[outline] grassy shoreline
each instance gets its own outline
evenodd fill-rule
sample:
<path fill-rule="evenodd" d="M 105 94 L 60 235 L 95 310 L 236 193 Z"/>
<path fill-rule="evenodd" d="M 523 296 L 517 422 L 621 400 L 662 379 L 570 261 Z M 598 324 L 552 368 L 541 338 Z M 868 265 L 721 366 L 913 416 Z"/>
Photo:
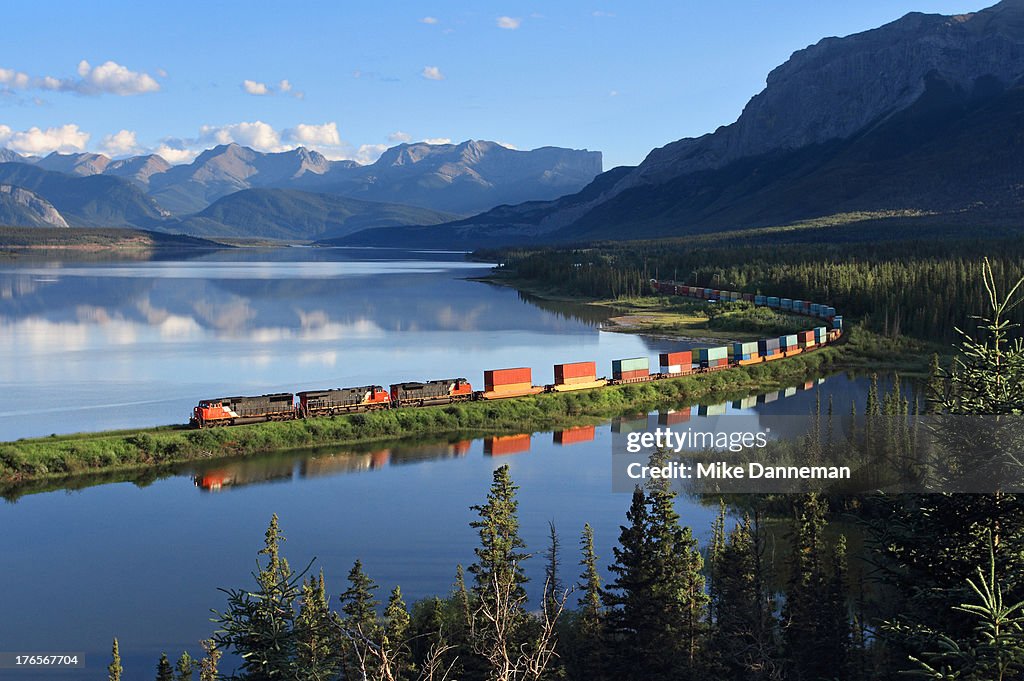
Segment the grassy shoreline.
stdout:
<path fill-rule="evenodd" d="M 655 297 L 636 299 L 611 300 L 569 295 L 562 291 L 502 273 L 496 273 L 476 280 L 517 290 L 545 300 L 590 306 L 627 313 L 618 322 L 612 317 L 612 325 L 603 327 L 607 332 L 630 333 L 715 342 L 731 339 L 743 341 L 754 340 L 779 334 L 738 330 L 715 330 L 706 328 L 706 318 L 672 312 L 673 305 L 661 310 L 650 306 Z M 894 371 L 910 376 L 928 376 L 930 356 L 934 353 L 944 356 L 952 355 L 953 348 L 908 337 L 888 338 L 867 330 L 848 320 L 842 343 L 843 352 L 834 365 L 835 370 L 874 371 Z M 791 332 L 807 328 L 805 322 Z M 696 302 L 687 300 L 685 304 Z"/>
<path fill-rule="evenodd" d="M 245 457 L 268 452 L 327 446 L 344 446 L 409 437 L 438 437 L 457 432 L 518 432 L 557 429 L 650 409 L 730 400 L 760 389 L 768 390 L 815 377 L 836 368 L 844 352 L 842 346 L 824 348 L 779 361 L 662 381 L 488 402 L 473 402 L 434 407 L 397 409 L 317 419 L 256 424 L 226 428 L 196 430 L 180 426 L 19 440 L 0 444 L 0 485 L 9 488 L 25 483 L 146 468 L 158 468 L 190 461 Z"/>

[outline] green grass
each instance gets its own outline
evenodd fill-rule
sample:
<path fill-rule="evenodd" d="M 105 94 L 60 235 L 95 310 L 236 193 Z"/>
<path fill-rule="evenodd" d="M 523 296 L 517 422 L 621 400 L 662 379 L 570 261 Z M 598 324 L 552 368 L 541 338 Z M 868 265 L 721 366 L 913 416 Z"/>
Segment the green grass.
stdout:
<path fill-rule="evenodd" d="M 0 444 L 0 483 L 8 488 L 25 482 L 139 468 L 158 468 L 187 461 L 246 456 L 274 451 L 412 437 L 435 436 L 455 432 L 519 432 L 560 428 L 638 411 L 740 397 L 758 389 L 769 389 L 827 372 L 838 364 L 844 351 L 839 347 L 830 347 L 784 360 L 669 380 L 574 392 L 545 394 L 512 400 L 469 402 L 440 407 L 398 409 L 335 417 L 198 430 L 174 427 L 31 439 Z"/>

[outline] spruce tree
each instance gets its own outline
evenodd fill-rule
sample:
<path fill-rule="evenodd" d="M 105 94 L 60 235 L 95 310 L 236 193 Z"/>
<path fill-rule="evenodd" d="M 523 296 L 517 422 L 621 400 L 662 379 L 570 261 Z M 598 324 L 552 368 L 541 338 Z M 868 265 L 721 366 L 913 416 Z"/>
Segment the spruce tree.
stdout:
<path fill-rule="evenodd" d="M 845 594 L 839 594 L 833 582 L 832 569 L 833 563 L 829 561 L 824 538 L 826 504 L 817 494 L 812 493 L 805 496 L 798 505 L 797 529 L 793 541 L 793 551 L 790 563 L 790 578 L 786 592 L 786 602 L 783 611 L 783 630 L 789 677 L 797 681 L 815 681 L 820 678 L 846 678 L 846 657 L 850 628 L 845 606 Z"/>
<path fill-rule="evenodd" d="M 609 569 L 616 576 L 605 593 L 607 629 L 611 674 L 626 679 L 687 679 L 700 677 L 699 658 L 705 641 L 707 596 L 704 592 L 703 561 L 689 527 L 681 527 L 674 506 L 674 496 L 665 480 L 658 480 L 649 485 L 649 495 L 637 487 L 627 516 L 628 526 L 621 527 L 620 546 L 614 549 L 616 561 Z"/>
<path fill-rule="evenodd" d="M 478 531 L 480 544 L 475 550 L 477 561 L 468 568 L 475 580 L 474 593 L 487 604 L 492 604 L 496 590 L 508 591 L 512 600 L 525 600 L 524 584 L 527 580 L 523 573 L 522 563 L 529 556 L 523 551 L 525 544 L 519 535 L 518 502 L 514 495 L 519 488 L 512 483 L 508 465 L 504 465 L 494 471 L 492 484 L 486 503 L 470 507 L 479 514 L 479 520 L 471 522 L 471 526 Z"/>
<path fill-rule="evenodd" d="M 599 681 L 604 678 L 606 660 L 605 649 L 604 616 L 601 581 L 597 566 L 598 557 L 595 553 L 593 528 L 585 523 L 580 543 L 582 555 L 579 565 L 583 568 L 578 586 L 581 590 L 575 622 L 575 636 L 566 656 L 566 666 L 572 678 Z"/>
<path fill-rule="evenodd" d="M 196 665 L 196 661 L 191 657 L 187 651 L 183 651 L 176 663 L 175 667 L 176 673 L 175 677 L 176 681 L 193 681 L 193 676 Z"/>
<path fill-rule="evenodd" d="M 162 653 L 157 666 L 156 681 L 174 681 L 174 675 L 173 670 L 166 653 Z"/>
<path fill-rule="evenodd" d="M 112 660 L 108 668 L 108 681 L 121 681 L 121 677 L 123 670 L 119 649 L 118 639 L 116 637 L 113 639 L 112 650 Z"/>
<path fill-rule="evenodd" d="M 295 621 L 296 643 L 296 671 L 300 679 L 326 679 L 331 677 L 338 666 L 338 660 L 332 649 L 332 640 L 334 636 L 334 618 L 329 608 L 323 571 L 316 578 L 310 577 L 303 582 L 300 609 Z"/>
<path fill-rule="evenodd" d="M 254 575 L 258 588 L 224 590 L 228 597 L 228 608 L 214 620 L 221 626 L 213 637 L 216 647 L 232 649 L 241 658 L 240 675 L 243 679 L 261 680 L 292 673 L 295 660 L 295 605 L 299 596 L 301 575 L 293 575 L 286 560 L 280 555 L 280 546 L 285 540 L 279 529 L 276 513 L 272 518 L 265 536 L 264 548 L 259 551 L 259 556 L 265 557 L 264 562 L 258 561 L 258 570 Z"/>
<path fill-rule="evenodd" d="M 378 667 L 372 655 L 373 648 L 379 645 L 380 629 L 376 609 L 380 603 L 374 598 L 374 593 L 378 587 L 368 575 L 364 572 L 361 561 L 357 559 L 348 575 L 349 588 L 341 595 L 340 600 L 342 614 L 341 623 L 346 638 L 341 642 L 343 651 L 343 665 L 346 678 L 361 678 L 362 674 L 373 672 Z"/>
<path fill-rule="evenodd" d="M 382 645 L 388 652 L 392 666 L 392 676 L 395 681 L 412 678 L 413 674 L 411 651 L 408 643 L 411 619 L 402 596 L 400 587 L 396 586 L 391 593 L 384 614 L 384 637 Z"/>
<path fill-rule="evenodd" d="M 222 652 L 216 645 L 214 639 L 206 639 L 200 642 L 205 654 L 199 662 L 199 681 L 218 681 L 219 675 L 218 667 Z"/>
<path fill-rule="evenodd" d="M 472 677 L 478 671 L 476 666 L 485 659 L 491 667 L 489 674 L 493 673 L 499 660 L 507 661 L 516 659 L 526 644 L 528 618 L 525 607 L 526 597 L 524 586 L 527 580 L 523 572 L 523 563 L 529 555 L 523 551 L 525 544 L 519 535 L 518 504 L 515 495 L 518 487 L 513 484 L 508 465 L 495 469 L 486 504 L 471 506 L 480 518 L 470 524 L 479 533 L 479 544 L 475 551 L 477 561 L 468 568 L 474 579 L 472 609 L 470 615 L 471 647 L 478 656 L 476 660 L 471 657 L 463 661 L 465 675 Z"/>
<path fill-rule="evenodd" d="M 545 554 L 545 606 L 551 613 L 557 608 L 563 593 L 563 587 L 559 575 L 559 541 L 553 520 L 549 522 L 549 544 Z"/>
<path fill-rule="evenodd" d="M 674 506 L 676 495 L 671 489 L 668 479 L 652 479 L 649 483 L 649 497 L 651 509 L 651 538 L 654 543 L 657 574 L 656 588 L 665 606 L 664 646 L 679 645 L 676 654 L 682 655 L 686 676 L 693 678 L 701 676 L 697 664 L 706 640 L 707 626 L 707 599 L 703 569 L 704 561 L 690 527 L 680 525 L 680 517 Z"/>

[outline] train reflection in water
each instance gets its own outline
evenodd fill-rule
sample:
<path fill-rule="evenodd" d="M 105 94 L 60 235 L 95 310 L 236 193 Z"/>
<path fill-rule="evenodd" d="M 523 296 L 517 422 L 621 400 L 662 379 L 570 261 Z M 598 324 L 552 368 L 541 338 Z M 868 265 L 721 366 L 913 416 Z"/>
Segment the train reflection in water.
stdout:
<path fill-rule="evenodd" d="M 493 435 L 481 438 L 418 444 L 400 443 L 390 447 L 361 451 L 338 451 L 327 454 L 315 453 L 292 453 L 218 463 L 193 473 L 194 484 L 201 490 L 212 492 L 255 484 L 281 482 L 377 470 L 390 466 L 409 464 L 422 461 L 466 457 L 476 442 L 480 442 L 480 450 L 484 456 L 495 457 L 512 456 L 529 452 L 534 439 L 531 433 Z M 729 413 L 744 412 L 811 389 L 825 380 L 819 379 L 785 389 L 723 403 L 668 409 L 653 414 L 641 413 L 613 418 L 610 423 L 611 433 L 624 434 L 643 431 L 655 426 L 676 426 L 690 422 L 694 418 L 711 418 Z M 585 425 L 552 432 L 551 444 L 560 447 L 592 442 L 597 438 L 598 426 Z"/>

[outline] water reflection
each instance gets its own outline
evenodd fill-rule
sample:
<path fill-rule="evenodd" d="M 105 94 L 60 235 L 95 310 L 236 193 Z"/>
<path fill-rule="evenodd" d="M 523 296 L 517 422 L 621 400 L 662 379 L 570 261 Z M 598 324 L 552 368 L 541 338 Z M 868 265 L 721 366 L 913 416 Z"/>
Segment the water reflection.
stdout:
<path fill-rule="evenodd" d="M 257 484 L 280 482 L 298 482 L 304 479 L 368 472 L 414 463 L 466 457 L 475 448 L 483 457 L 504 457 L 528 453 L 540 433 L 519 433 L 443 439 L 434 441 L 401 441 L 385 446 L 378 445 L 342 450 L 335 449 L 287 453 L 187 467 L 197 488 L 208 493 Z M 816 390 L 820 385 L 825 391 L 825 401 L 836 398 L 849 383 L 862 383 L 865 379 L 849 379 L 843 376 L 834 376 L 829 379 L 821 378 L 776 390 L 718 403 L 667 408 L 651 413 L 642 412 L 615 417 L 598 425 L 578 426 L 552 432 L 550 440 L 556 447 L 595 443 L 599 430 L 623 435 L 685 424 L 697 431 L 730 431 L 738 429 L 773 433 L 773 439 L 794 439 L 805 435 L 812 420 L 798 417 L 812 417 L 820 401 Z M 836 437 L 843 435 L 843 421 L 837 418 L 834 425 Z M 779 402 L 799 395 L 803 397 L 788 404 Z"/>
<path fill-rule="evenodd" d="M 231 249 L 175 259 L 123 262 L 14 261 L 0 265 L 0 351 L 7 361 L 0 365 L 0 380 L 8 389 L 0 409 L 0 441 L 48 434 L 150 426 L 184 422 L 196 400 L 225 393 L 261 393 L 466 375 L 476 382 L 487 368 L 533 364 L 536 381 L 550 384 L 553 364 L 587 359 L 607 366 L 613 358 L 687 349 L 692 343 L 600 332 L 598 326 L 608 313 L 592 306 L 542 302 L 508 288 L 466 280 L 487 273 L 489 264 L 466 261 L 464 254 L 345 249 Z"/>

